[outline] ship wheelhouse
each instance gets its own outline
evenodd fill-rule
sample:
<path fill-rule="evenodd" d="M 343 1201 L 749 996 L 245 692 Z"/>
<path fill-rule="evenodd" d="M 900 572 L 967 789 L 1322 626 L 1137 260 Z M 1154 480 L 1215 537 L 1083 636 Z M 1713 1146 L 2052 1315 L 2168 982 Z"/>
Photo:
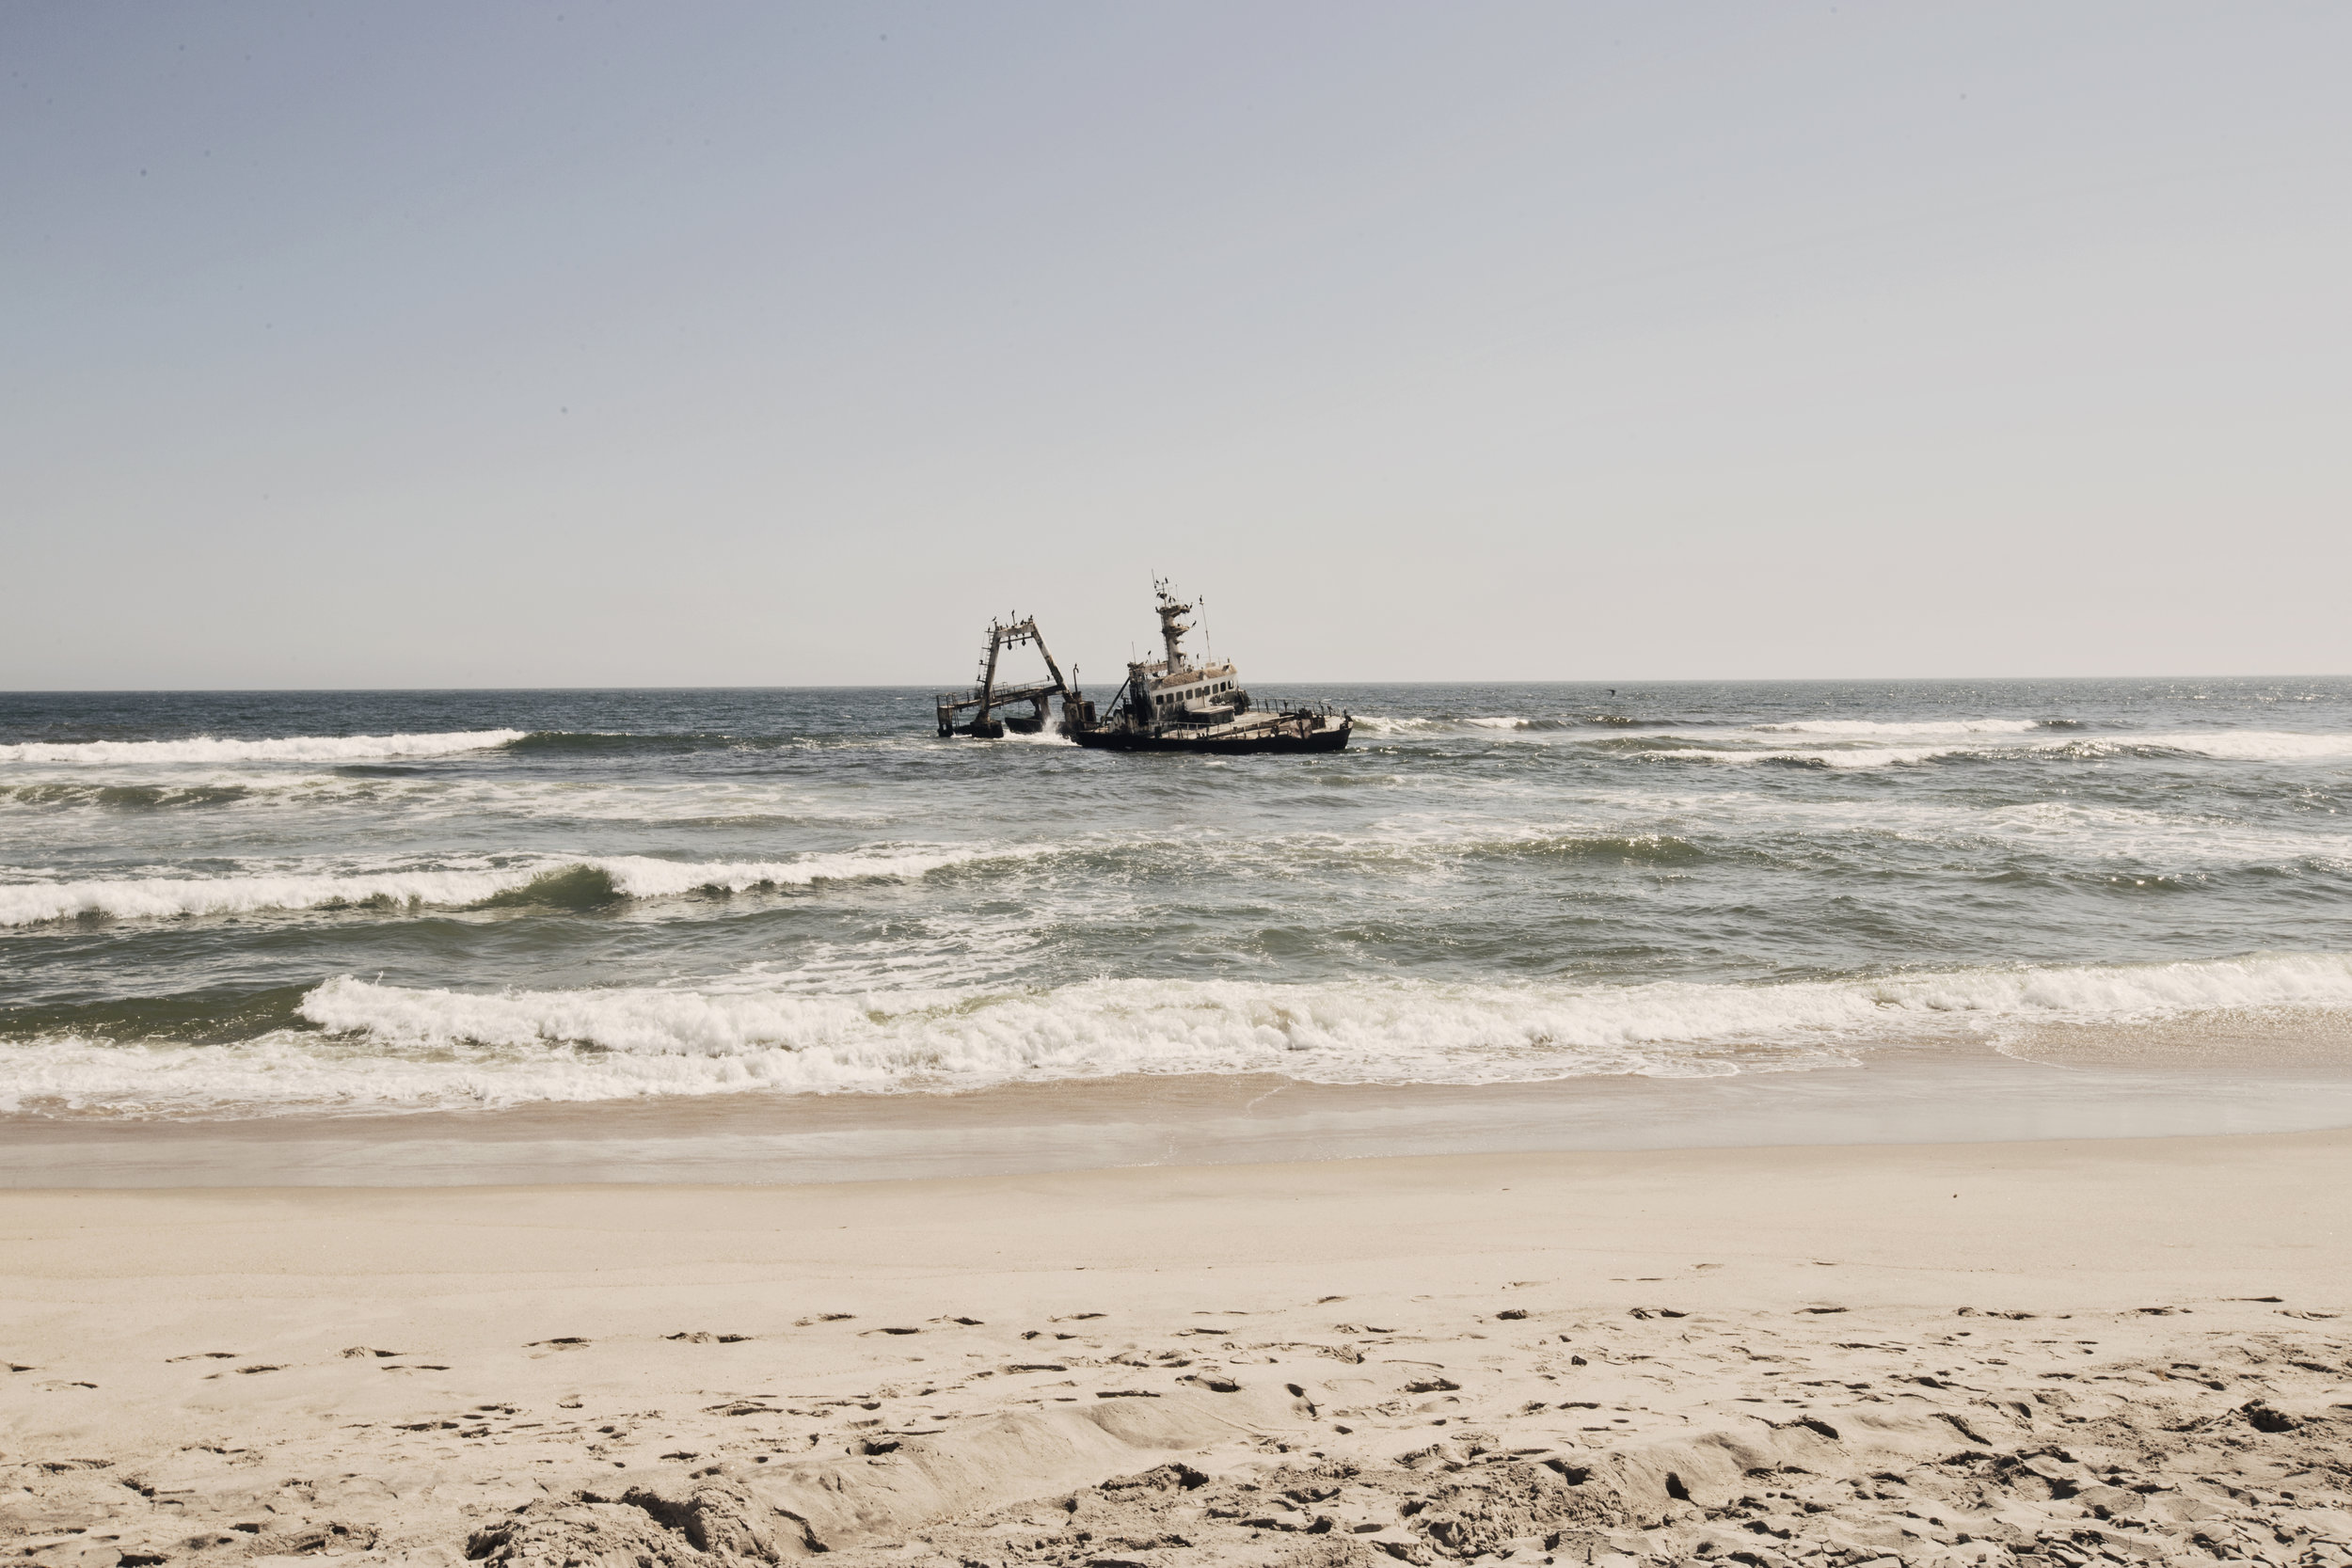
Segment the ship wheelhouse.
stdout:
<path fill-rule="evenodd" d="M 1170 673 L 1163 662 L 1145 666 L 1142 678 L 1150 721 L 1157 724 L 1223 721 L 1242 709 L 1248 701 L 1235 667 L 1231 662 L 1184 667 Z"/>

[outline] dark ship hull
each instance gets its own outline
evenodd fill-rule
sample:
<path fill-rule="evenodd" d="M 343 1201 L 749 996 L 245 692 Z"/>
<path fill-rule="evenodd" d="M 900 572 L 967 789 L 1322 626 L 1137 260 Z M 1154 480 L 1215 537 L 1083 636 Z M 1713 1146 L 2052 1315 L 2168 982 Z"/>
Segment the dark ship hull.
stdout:
<path fill-rule="evenodd" d="M 1074 730 L 1070 736 L 1080 746 L 1107 750 L 1218 754 L 1287 754 L 1339 752 L 1348 744 L 1353 721 L 1344 717 L 1333 723 L 1317 715 L 1284 716 L 1262 724 L 1244 723 L 1207 730 L 1178 728 L 1158 731 L 1107 727 Z"/>

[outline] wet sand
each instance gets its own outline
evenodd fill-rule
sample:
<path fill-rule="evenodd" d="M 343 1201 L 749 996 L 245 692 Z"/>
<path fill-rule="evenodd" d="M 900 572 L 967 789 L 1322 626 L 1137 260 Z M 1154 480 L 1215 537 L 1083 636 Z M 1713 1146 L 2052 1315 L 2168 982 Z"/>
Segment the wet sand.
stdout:
<path fill-rule="evenodd" d="M 801 1183 L 1014 1174 L 1122 1166 L 1313 1161 L 1403 1155 L 2166 1136 L 2300 1131 L 2352 1124 L 2352 1045 L 2339 1022 L 2293 1027 L 2270 1017 L 2244 1038 L 2205 1022 L 2197 1029 L 2065 1030 L 2010 1044 L 1899 1045 L 1857 1052 L 1852 1065 L 1696 1078 L 1610 1076 L 1476 1085 L 1417 1084 L 1315 1085 L 1270 1075 L 1130 1075 L 1009 1085 L 958 1093 L 789 1095 L 763 1093 L 397 1114 L 279 1113 L 246 1118 L 134 1119 L 73 1114 L 0 1117 L 0 1187 L 87 1187 L 699 1182 Z"/>
<path fill-rule="evenodd" d="M 2349 1133 L 2208 1138 L 1479 1155 L 808 1185 L 16 1191 L 0 1196 L 0 1549 L 28 1563 L 197 1563 L 301 1556 L 373 1560 L 700 1563 L 828 1555 L 846 1563 L 1593 1562 L 1910 1563 L 2243 1559 L 2329 1568 L 2351 1560 L 2352 1370 Z"/>

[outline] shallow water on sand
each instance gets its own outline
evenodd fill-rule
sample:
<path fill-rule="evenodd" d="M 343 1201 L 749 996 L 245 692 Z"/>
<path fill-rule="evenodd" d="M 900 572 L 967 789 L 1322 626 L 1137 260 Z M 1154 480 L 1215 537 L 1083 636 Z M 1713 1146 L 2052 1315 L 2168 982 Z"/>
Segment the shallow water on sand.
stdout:
<path fill-rule="evenodd" d="M 766 1107 L 1138 1075 L 1450 1087 L 1645 1079 L 1661 1085 L 1795 1072 L 1867 1079 L 1893 1052 L 2004 1052 L 2060 1072 L 2084 1041 L 2172 1042 L 2163 1071 L 2340 1069 L 2352 983 L 2352 682 L 2341 680 L 1295 688 L 1259 695 L 1327 700 L 1358 716 L 1356 745 L 1335 757 L 1224 759 L 1096 754 L 1053 739 L 938 740 L 923 690 L 7 695 L 0 698 L 0 1106 L 17 1124 L 405 1115 L 744 1096 Z"/>
<path fill-rule="evenodd" d="M 1602 1075 L 1508 1084 L 1314 1084 L 1266 1074 L 1070 1078 L 932 1095 L 677 1096 L 502 1108 L 208 1119 L 0 1118 L 0 1187 L 486 1185 L 623 1182 L 780 1183 L 899 1180 L 1125 1166 L 1258 1164 L 1385 1156 L 1872 1144 L 1939 1144 L 2309 1131 L 2352 1124 L 2352 1065 L 2340 1056 L 2292 1068 L 2170 1063 L 2057 1068 L 1988 1050 L 1914 1048 L 1862 1053 L 1855 1066 L 1804 1073 L 1718 1075 L 1698 1080 Z"/>

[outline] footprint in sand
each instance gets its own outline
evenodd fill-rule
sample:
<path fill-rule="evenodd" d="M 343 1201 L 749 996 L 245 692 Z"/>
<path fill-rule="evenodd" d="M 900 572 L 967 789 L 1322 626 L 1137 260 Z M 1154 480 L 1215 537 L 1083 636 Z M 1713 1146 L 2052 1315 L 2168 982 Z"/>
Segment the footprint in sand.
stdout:
<path fill-rule="evenodd" d="M 780 1414 L 785 1413 L 762 1399 L 755 1397 L 736 1400 L 705 1408 L 705 1413 L 731 1417 Z"/>

